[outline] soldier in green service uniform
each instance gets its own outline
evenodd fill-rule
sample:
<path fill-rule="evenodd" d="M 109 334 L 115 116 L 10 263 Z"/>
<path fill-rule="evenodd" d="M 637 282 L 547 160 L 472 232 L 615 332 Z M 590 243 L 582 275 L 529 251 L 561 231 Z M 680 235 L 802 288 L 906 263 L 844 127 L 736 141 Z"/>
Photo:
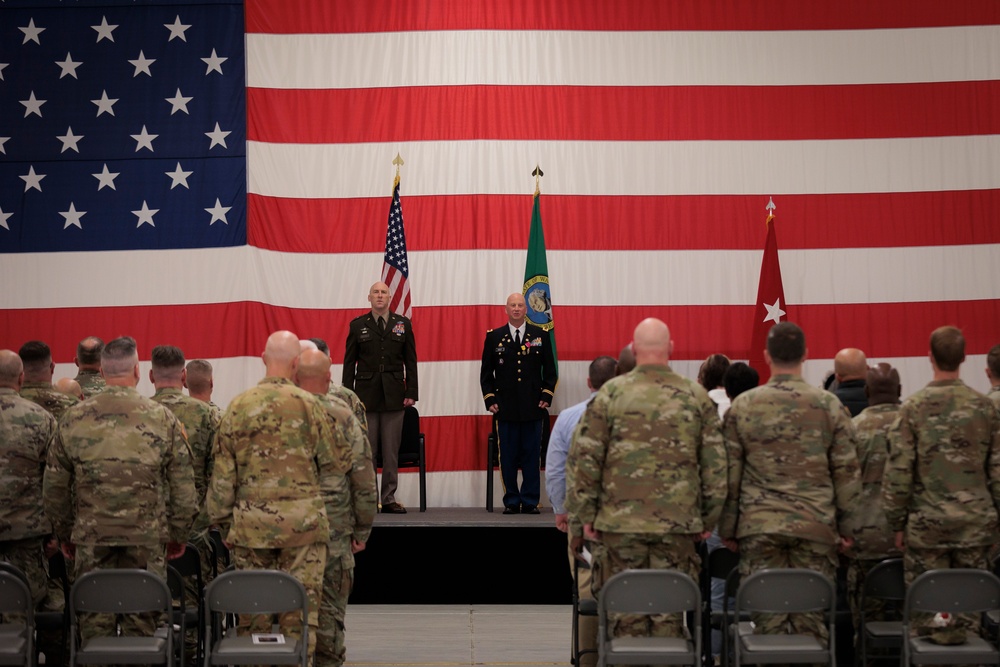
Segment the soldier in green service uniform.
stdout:
<path fill-rule="evenodd" d="M 78 345 L 74 361 L 78 369 L 78 375 L 74 378 L 80 385 L 87 399 L 104 389 L 106 385 L 105 380 L 101 373 L 102 361 L 102 353 L 104 346 L 103 340 L 95 336 L 91 336 L 82 340 Z"/>
<path fill-rule="evenodd" d="M 652 318 L 642 321 L 634 331 L 632 345 L 637 365 L 632 372 L 609 380 L 598 391 L 578 424 L 566 462 L 567 482 L 566 510 L 583 524 L 584 537 L 602 544 L 595 554 L 592 578 L 595 597 L 609 577 L 626 569 L 677 569 L 698 580 L 699 561 L 695 544 L 709 535 L 718 518 L 726 495 L 726 455 L 716 406 L 701 386 L 673 372 L 668 365 L 673 346 L 667 324 Z M 623 616 L 612 619 L 611 630 L 615 636 L 681 636 L 680 616 L 656 617 L 651 626 L 645 617 Z"/>
<path fill-rule="evenodd" d="M 987 362 L 986 373 L 991 385 L 987 395 L 997 408 L 1000 410 L 1000 345 L 995 345 L 990 350 L 987 356 Z"/>
<path fill-rule="evenodd" d="M 890 439 L 890 453 L 883 484 L 883 497 L 889 524 L 895 533 L 896 547 L 904 551 L 904 570 L 908 584 L 926 570 L 946 568 L 989 568 L 987 557 L 990 545 L 995 542 L 1000 521 L 1000 417 L 991 401 L 962 382 L 959 368 L 965 357 L 965 340 L 960 329 L 949 326 L 936 329 L 930 337 L 930 357 L 934 380 L 904 401 Z M 913 618 L 916 632 L 937 644 L 964 644 L 967 631 L 978 632 L 979 620 L 971 615 L 957 615 L 941 627 L 925 616 Z"/>
<path fill-rule="evenodd" d="M 337 448 L 328 415 L 313 395 L 295 386 L 292 381 L 299 359 L 299 338 L 289 331 L 271 333 L 263 353 L 266 375 L 257 385 L 233 399 L 223 416 L 217 439 L 213 474 L 206 501 L 211 522 L 218 525 L 224 540 L 229 544 L 236 569 L 279 569 L 296 577 L 305 587 L 309 600 L 309 655 L 314 655 L 320 598 L 330 532 L 322 490 L 352 469 L 352 455 L 348 448 Z M 240 618 L 240 632 L 270 632 L 270 617 Z M 283 633 L 294 636 L 300 622 L 287 613 L 280 620 Z"/>
<path fill-rule="evenodd" d="M 318 349 L 301 352 L 296 378 L 298 386 L 316 395 L 327 410 L 338 447 L 350 447 L 353 461 L 351 470 L 347 475 L 329 479 L 323 490 L 330 530 L 327 564 L 324 572 L 322 600 L 320 606 L 317 636 L 316 667 L 339 667 L 345 661 L 345 623 L 346 609 L 353 582 L 354 555 L 365 548 L 377 510 L 377 489 L 369 442 L 349 405 L 328 393 L 331 378 L 329 357 Z"/>
<path fill-rule="evenodd" d="M 845 548 L 852 544 L 853 512 L 859 500 L 861 488 L 854 430 L 849 413 L 836 396 L 806 383 L 800 376 L 807 351 L 803 331 L 794 323 L 782 322 L 770 328 L 764 356 L 772 371 L 768 383 L 739 395 L 733 402 L 723 427 L 729 454 L 729 492 L 719 527 L 719 534 L 730 548 L 741 552 L 740 569 L 743 577 L 766 568 L 808 568 L 835 579 L 838 547 Z M 828 634 L 820 613 L 756 615 L 755 632 L 762 634 L 783 634 L 789 625 L 795 634 L 811 634 L 826 643 Z"/>
<path fill-rule="evenodd" d="M 20 357 L 10 350 L 0 350 L 0 559 L 12 563 L 26 574 L 36 606 L 44 599 L 47 588 L 47 576 L 43 549 L 45 541 L 51 533 L 51 525 L 44 512 L 42 500 L 42 479 L 47 451 L 54 437 L 56 422 L 52 415 L 36 404 L 18 395 L 24 377 Z"/>
<path fill-rule="evenodd" d="M 865 387 L 868 406 L 852 419 L 855 428 L 862 485 L 862 493 L 856 515 L 855 544 L 849 553 L 850 559 L 847 573 L 849 602 L 857 634 L 861 611 L 860 602 L 867 572 L 884 559 L 901 555 L 894 545 L 894 538 L 886 517 L 882 501 L 882 482 L 889 449 L 890 429 L 899 414 L 901 387 L 898 371 L 889 364 L 882 362 L 867 371 Z M 872 620 L 879 620 L 885 608 L 884 600 L 868 598 L 865 611 L 866 617 Z"/>
<path fill-rule="evenodd" d="M 52 381 L 55 365 L 52 359 L 50 347 L 42 341 L 30 341 L 21 346 L 18 353 L 24 366 L 24 382 L 20 392 L 21 396 L 39 405 L 50 413 L 58 420 L 67 408 L 79 402 L 77 399 L 59 391 L 53 386 Z"/>
<path fill-rule="evenodd" d="M 68 558 L 75 559 L 75 576 L 103 568 L 141 568 L 166 578 L 166 559 L 182 553 L 198 508 L 191 456 L 182 425 L 169 410 L 138 393 L 135 388 L 139 380 L 139 364 L 135 340 L 127 336 L 110 341 L 102 350 L 101 371 L 108 384 L 103 391 L 65 411 L 47 459 L 43 494 L 46 512 Z M 102 615 L 81 618 L 81 633 L 84 638 L 111 633 L 115 619 Z M 122 633 L 150 635 L 153 629 L 151 617 L 122 619 Z"/>

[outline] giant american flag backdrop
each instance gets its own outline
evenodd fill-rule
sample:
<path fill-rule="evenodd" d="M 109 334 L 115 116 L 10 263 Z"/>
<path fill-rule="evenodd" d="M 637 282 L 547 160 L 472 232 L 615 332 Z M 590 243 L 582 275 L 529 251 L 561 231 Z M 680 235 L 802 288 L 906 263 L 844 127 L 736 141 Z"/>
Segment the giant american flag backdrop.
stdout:
<path fill-rule="evenodd" d="M 963 378 L 984 390 L 983 355 L 1000 337 L 1000 7 L 994 0 L 804 3 L 793 0 L 576 0 L 432 0 L 184 2 L 7 0 L 0 7 L 0 348 L 37 338 L 52 344 L 60 375 L 71 375 L 74 346 L 84 336 L 136 335 L 144 360 L 155 344 L 172 343 L 216 365 L 216 401 L 223 404 L 261 377 L 260 351 L 269 332 L 281 328 L 329 340 L 338 378 L 348 320 L 364 312 L 368 287 L 380 276 L 396 154 L 405 160 L 401 181 L 420 375 L 422 428 L 427 437 L 430 506 L 481 504 L 488 420 L 476 382 L 484 332 L 504 322 L 503 301 L 522 286 L 536 164 L 541 166 L 549 276 L 558 289 L 559 409 L 585 398 L 586 364 L 600 354 L 616 355 L 641 317 L 658 316 L 671 325 L 676 369 L 690 377 L 711 352 L 747 359 L 770 197 L 773 201 L 786 307 L 808 336 L 807 379 L 818 385 L 838 348 L 852 345 L 899 367 L 908 394 L 930 379 L 926 342 L 933 327 L 950 322 L 965 329 L 970 356 Z M 414 505 L 416 480 L 403 474 L 399 498 Z"/>

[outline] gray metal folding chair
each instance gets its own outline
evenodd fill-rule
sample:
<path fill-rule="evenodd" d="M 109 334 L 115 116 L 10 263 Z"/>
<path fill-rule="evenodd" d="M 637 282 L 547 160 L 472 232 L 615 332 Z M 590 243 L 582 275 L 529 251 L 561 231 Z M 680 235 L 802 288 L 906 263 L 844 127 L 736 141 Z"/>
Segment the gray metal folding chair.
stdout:
<path fill-rule="evenodd" d="M 24 620 L 4 624 L 3 630 L 0 634 L 0 665 L 23 665 L 27 667 L 34 664 L 35 658 L 33 641 L 34 633 L 33 601 L 29 588 L 16 574 L 6 571 L 0 571 L 0 613 L 20 615 Z"/>
<path fill-rule="evenodd" d="M 903 665 L 927 664 L 940 665 L 971 664 L 991 664 L 1000 665 L 1000 651 L 991 643 L 980 637 L 970 636 L 963 645 L 943 645 L 932 643 L 927 638 L 910 636 L 912 614 L 916 612 L 939 613 L 979 613 L 1000 609 L 1000 578 L 988 571 L 976 569 L 945 569 L 927 571 L 916 578 L 908 588 L 904 606 L 903 627 Z"/>
<path fill-rule="evenodd" d="M 295 577 L 283 572 L 272 570 L 237 570 L 223 573 L 209 584 L 205 593 L 206 617 L 205 633 L 206 641 L 205 667 L 212 665 L 279 665 L 297 664 L 307 667 L 308 657 L 308 599 L 305 589 Z M 221 618 L 228 614 L 258 614 L 273 615 L 300 610 L 302 622 L 301 638 L 282 637 L 283 643 L 263 641 L 270 638 L 250 636 L 236 636 L 235 627 L 223 632 Z"/>
<path fill-rule="evenodd" d="M 701 665 L 701 597 L 698 584 L 688 575 L 673 570 L 626 570 L 611 577 L 602 587 L 598 597 L 599 632 L 599 667 L 618 664 Z M 676 613 L 686 613 L 690 623 L 686 637 L 609 637 L 609 613 L 641 614 L 646 615 Z"/>
<path fill-rule="evenodd" d="M 859 629 L 861 654 L 860 659 L 861 667 L 866 667 L 870 658 L 874 660 L 887 661 L 897 665 L 902 646 L 903 630 L 901 616 L 901 606 L 906 594 L 902 559 L 894 558 L 883 560 L 866 573 L 860 603 L 860 616 Z M 892 618 L 885 620 L 871 620 L 866 613 L 867 602 L 872 599 L 876 599 L 899 604 Z M 872 651 L 884 651 L 880 655 Z"/>
<path fill-rule="evenodd" d="M 171 666 L 173 662 L 173 631 L 159 631 L 153 636 L 100 636 L 83 641 L 79 640 L 79 615 L 85 613 L 112 614 L 128 614 L 151 613 L 159 615 L 160 620 L 169 622 L 171 614 L 171 594 L 165 581 L 155 574 L 142 569 L 108 569 L 89 572 L 78 578 L 72 587 L 70 594 L 70 665 L 106 664 L 150 664 Z"/>
<path fill-rule="evenodd" d="M 829 635 L 827 647 L 811 634 L 757 634 L 744 630 L 749 624 L 734 623 L 731 627 L 734 664 L 778 664 L 823 663 L 835 666 L 835 628 L 836 590 L 833 582 L 820 573 L 805 569 L 770 569 L 757 572 L 743 579 L 736 595 L 736 613 L 740 614 L 744 612 L 770 614 L 803 613 L 814 612 L 823 614 Z"/>

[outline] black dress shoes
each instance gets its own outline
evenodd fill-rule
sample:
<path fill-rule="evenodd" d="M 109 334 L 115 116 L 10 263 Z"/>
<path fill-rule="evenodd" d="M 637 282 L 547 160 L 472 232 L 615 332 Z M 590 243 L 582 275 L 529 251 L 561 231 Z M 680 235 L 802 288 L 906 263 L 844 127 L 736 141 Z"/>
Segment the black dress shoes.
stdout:
<path fill-rule="evenodd" d="M 401 504 L 397 502 L 393 502 L 391 503 L 383 504 L 382 506 L 381 513 L 406 514 L 407 512 L 406 508 Z"/>
<path fill-rule="evenodd" d="M 521 509 L 517 506 L 506 506 L 502 514 L 508 515 L 519 514 Z"/>
<path fill-rule="evenodd" d="M 536 515 L 540 514 L 540 510 L 535 506 L 523 506 L 521 509 L 521 513 L 526 514 L 532 514 Z"/>

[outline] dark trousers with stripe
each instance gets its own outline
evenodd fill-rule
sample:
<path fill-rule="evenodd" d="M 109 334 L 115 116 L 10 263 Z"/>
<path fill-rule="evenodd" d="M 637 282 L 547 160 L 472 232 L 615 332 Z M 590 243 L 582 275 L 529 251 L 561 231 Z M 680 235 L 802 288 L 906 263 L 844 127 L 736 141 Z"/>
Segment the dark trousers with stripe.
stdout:
<path fill-rule="evenodd" d="M 497 421 L 497 430 L 501 476 L 504 488 L 503 504 L 507 507 L 533 507 L 538 505 L 540 497 L 540 451 L 543 422 L 539 420 L 519 422 L 509 421 Z M 520 488 L 518 485 L 518 468 L 523 473 Z"/>

